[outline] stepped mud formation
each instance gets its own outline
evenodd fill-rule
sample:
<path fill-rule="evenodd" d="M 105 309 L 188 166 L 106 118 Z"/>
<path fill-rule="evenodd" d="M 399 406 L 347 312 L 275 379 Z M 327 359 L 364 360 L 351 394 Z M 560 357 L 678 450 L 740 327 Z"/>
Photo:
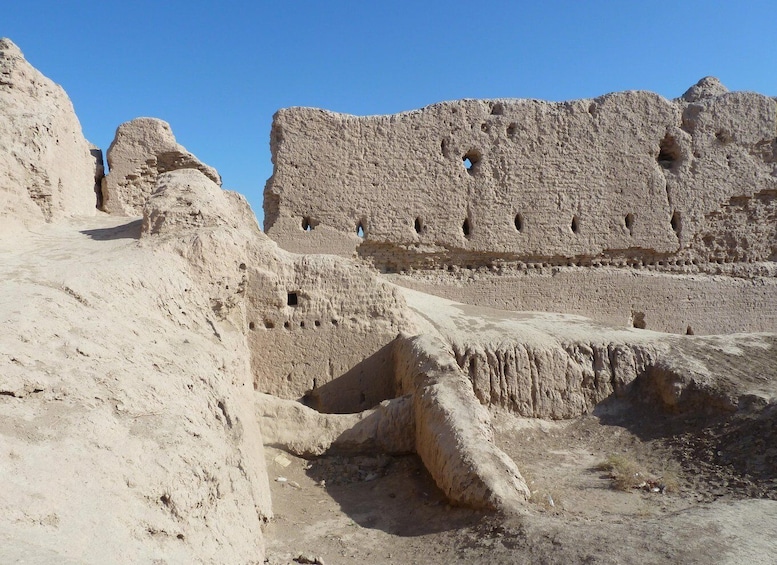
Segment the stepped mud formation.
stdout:
<path fill-rule="evenodd" d="M 497 524 L 458 554 L 463 562 L 616 561 L 626 554 L 648 561 L 674 563 L 691 545 L 698 554 L 688 561 L 758 562 L 773 546 L 774 500 L 777 496 L 776 419 L 777 103 L 764 95 L 728 92 L 716 79 L 704 79 L 676 101 L 634 91 L 561 104 L 521 100 L 450 102 L 395 116 L 359 118 L 297 107 L 276 114 L 271 138 L 275 169 L 265 192 L 267 233 L 262 233 L 244 197 L 222 188 L 219 174 L 178 144 L 167 122 L 142 117 L 118 126 L 104 176 L 101 152 L 87 143 L 64 92 L 30 66 L 10 40 L 0 40 L 0 186 L 5 216 L 0 314 L 7 331 L 0 342 L 0 469 L 6 486 L 0 522 L 0 561 L 54 563 L 322 563 L 322 558 L 279 552 L 274 528 L 294 511 L 287 492 L 308 496 L 301 514 L 313 515 L 333 498 L 348 512 L 350 491 L 335 482 L 361 472 L 373 488 L 365 498 L 389 505 L 398 492 L 381 499 L 387 464 L 344 472 L 308 488 L 275 474 L 295 456 L 306 457 L 308 475 L 334 455 L 382 461 L 415 456 L 444 503 L 429 524 L 412 516 L 434 512 L 428 490 L 404 489 L 399 522 L 418 521 L 405 537 L 451 530 L 458 513 Z M 626 527 L 610 521 L 594 542 L 577 518 L 543 514 L 536 500 L 555 500 L 538 486 L 537 465 L 559 451 L 538 441 L 519 449 L 536 430 L 595 421 L 609 446 L 616 427 L 679 442 L 682 454 L 695 447 L 702 477 L 726 469 L 735 494 L 727 507 L 713 502 L 701 509 L 680 497 L 652 521 L 629 515 Z M 394 557 L 338 555 L 334 562 L 405 562 L 420 555 L 397 534 L 386 542 Z M 294 528 L 325 546 L 336 521 L 326 515 L 326 524 Z M 381 519 L 351 514 L 374 543 Z M 657 545 L 634 538 L 633 527 L 658 537 Z M 497 549 L 476 545 L 496 533 L 504 542 Z M 639 427 L 656 420 L 662 434 Z M 666 532 L 687 529 L 693 541 Z M 726 542 L 710 532 L 733 532 Z M 748 529 L 748 545 L 736 537 Z"/>

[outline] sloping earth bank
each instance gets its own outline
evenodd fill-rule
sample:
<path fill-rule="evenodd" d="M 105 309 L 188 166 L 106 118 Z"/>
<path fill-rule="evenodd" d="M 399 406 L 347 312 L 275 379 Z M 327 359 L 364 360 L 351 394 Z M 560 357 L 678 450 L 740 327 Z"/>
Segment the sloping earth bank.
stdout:
<path fill-rule="evenodd" d="M 260 563 L 263 558 L 262 527 L 270 512 L 259 430 L 253 416 L 247 346 L 239 327 L 212 314 L 208 293 L 181 256 L 139 245 L 140 221 L 100 217 L 44 225 L 3 238 L 0 247 L 0 376 L 0 563 Z"/>

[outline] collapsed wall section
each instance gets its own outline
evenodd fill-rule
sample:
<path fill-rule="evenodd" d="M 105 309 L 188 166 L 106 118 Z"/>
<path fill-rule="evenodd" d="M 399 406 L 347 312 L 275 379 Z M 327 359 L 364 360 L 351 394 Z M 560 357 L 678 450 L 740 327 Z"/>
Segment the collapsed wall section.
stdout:
<path fill-rule="evenodd" d="M 110 171 L 101 181 L 101 201 L 103 210 L 114 215 L 140 216 L 146 201 L 155 190 L 157 179 L 165 173 L 180 170 L 196 170 L 218 185 L 221 186 L 221 178 L 216 170 L 200 161 L 177 142 L 169 124 L 157 118 L 140 117 L 124 123 L 117 128 L 115 136 L 107 152 L 107 159 Z"/>

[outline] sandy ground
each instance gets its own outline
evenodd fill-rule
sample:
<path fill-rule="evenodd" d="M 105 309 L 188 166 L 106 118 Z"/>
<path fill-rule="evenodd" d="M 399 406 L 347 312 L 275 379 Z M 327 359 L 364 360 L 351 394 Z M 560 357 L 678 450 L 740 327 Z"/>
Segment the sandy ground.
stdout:
<path fill-rule="evenodd" d="M 503 411 L 493 414 L 498 444 L 520 465 L 534 494 L 524 516 L 502 517 L 449 506 L 416 457 L 325 457 L 308 462 L 277 450 L 268 450 L 267 456 L 276 518 L 267 530 L 268 562 L 274 565 L 311 562 L 330 564 L 393 563 L 413 564 L 454 563 L 774 563 L 777 553 L 777 481 L 749 476 L 720 461 L 698 456 L 705 441 L 687 442 L 693 422 L 651 414 L 631 405 L 604 406 L 594 414 L 563 422 L 520 419 Z M 644 488 L 616 489 L 610 472 L 601 469 L 601 463 L 615 456 L 633 462 L 646 477 L 660 478 L 670 485 L 661 493 Z"/>

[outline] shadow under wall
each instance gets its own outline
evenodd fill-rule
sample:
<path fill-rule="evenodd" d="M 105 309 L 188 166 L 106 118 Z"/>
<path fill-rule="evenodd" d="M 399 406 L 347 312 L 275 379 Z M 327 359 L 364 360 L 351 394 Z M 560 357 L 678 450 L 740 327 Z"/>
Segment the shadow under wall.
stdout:
<path fill-rule="evenodd" d="M 101 228 L 82 230 L 81 233 L 96 241 L 104 241 L 120 239 L 139 239 L 141 235 L 142 223 L 142 219 L 137 219 L 125 224 L 108 228 Z"/>
<path fill-rule="evenodd" d="M 400 537 L 414 537 L 448 531 L 459 531 L 463 528 L 477 528 L 488 515 L 482 512 L 462 507 L 450 507 L 444 494 L 436 485 L 417 455 L 393 456 L 335 456 L 328 455 L 311 460 L 307 475 L 317 482 L 325 484 L 326 493 L 334 499 L 346 515 L 362 528 L 378 530 Z"/>
<path fill-rule="evenodd" d="M 301 399 L 304 404 L 322 413 L 340 414 L 361 412 L 375 406 L 384 400 L 394 398 L 396 394 L 393 347 L 396 342 L 395 338 L 340 376 L 307 392 Z"/>

